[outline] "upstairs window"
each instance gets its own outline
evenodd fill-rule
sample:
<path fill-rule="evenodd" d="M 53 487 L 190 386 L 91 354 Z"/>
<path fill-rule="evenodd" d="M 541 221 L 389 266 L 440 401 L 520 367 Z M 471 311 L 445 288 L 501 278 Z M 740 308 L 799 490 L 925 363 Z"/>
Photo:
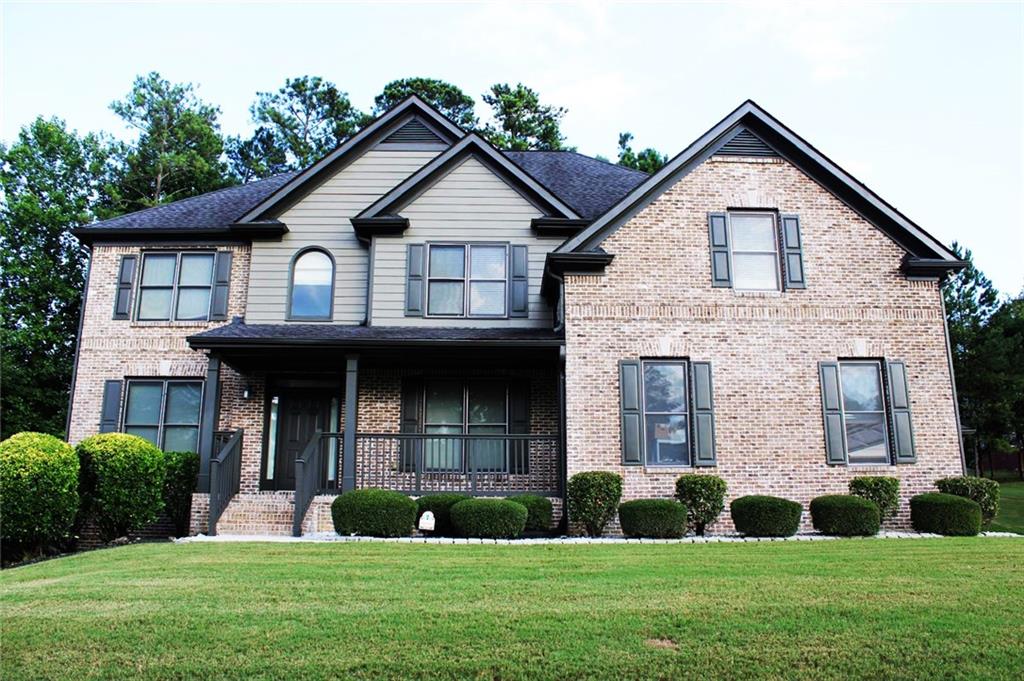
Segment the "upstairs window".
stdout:
<path fill-rule="evenodd" d="M 732 268 L 733 276 L 733 288 L 740 290 L 779 290 L 779 260 L 775 217 L 770 213 L 729 213 L 729 220 Z"/>
<path fill-rule="evenodd" d="M 330 320 L 332 316 L 334 274 L 334 262 L 326 252 L 318 249 L 302 251 L 293 261 L 290 286 L 288 318 L 294 320 Z"/>
<path fill-rule="evenodd" d="M 136 318 L 141 321 L 208 320 L 210 316 L 211 294 L 214 283 L 215 253 L 187 253 L 161 252 L 157 253 L 144 253 L 143 258 Z"/>
<path fill-rule="evenodd" d="M 507 316 L 507 292 L 508 246 L 503 244 L 430 244 L 428 248 L 427 268 L 427 316 L 448 317 L 485 317 L 498 318 Z"/>

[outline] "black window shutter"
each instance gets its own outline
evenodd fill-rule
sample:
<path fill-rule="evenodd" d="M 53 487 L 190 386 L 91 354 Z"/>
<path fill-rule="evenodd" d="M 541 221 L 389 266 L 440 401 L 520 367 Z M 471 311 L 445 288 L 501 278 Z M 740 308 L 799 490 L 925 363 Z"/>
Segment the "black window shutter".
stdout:
<path fill-rule="evenodd" d="M 638 465 L 642 463 L 642 437 L 641 372 L 641 364 L 639 360 L 623 360 L 619 362 L 620 384 L 621 435 L 622 461 L 624 465 Z"/>
<path fill-rule="evenodd" d="M 692 386 L 692 410 L 694 441 L 694 466 L 716 466 L 716 458 L 712 378 L 710 362 L 691 362 Z"/>
<path fill-rule="evenodd" d="M 528 247 L 524 245 L 512 245 L 511 250 L 511 258 L 509 292 L 509 317 L 528 317 Z"/>
<path fill-rule="evenodd" d="M 217 252 L 214 273 L 213 291 L 210 316 L 210 320 L 226 320 L 227 316 L 232 258 L 232 253 L 227 251 Z"/>
<path fill-rule="evenodd" d="M 838 362 L 819 362 L 819 368 L 822 397 L 823 419 L 826 445 L 827 463 L 831 465 L 838 465 L 847 463 L 845 440 L 841 404 Z"/>
<path fill-rule="evenodd" d="M 916 459 L 906 369 L 903 361 L 888 361 L 887 366 L 887 374 L 889 386 L 889 395 L 891 415 L 891 424 L 896 463 L 914 463 Z"/>
<path fill-rule="evenodd" d="M 509 434 L 526 434 L 530 433 L 529 382 L 525 380 L 516 380 L 509 383 Z M 529 474 L 529 439 L 514 439 L 509 441 L 508 453 L 509 461 L 509 473 L 514 474 Z"/>
<path fill-rule="evenodd" d="M 801 238 L 799 215 L 781 215 L 782 231 L 783 261 L 785 276 L 785 289 L 802 289 L 806 287 L 802 256 L 802 236 Z"/>
<path fill-rule="evenodd" d="M 424 274 L 424 259 L 425 247 L 421 244 L 408 244 L 407 249 L 407 270 L 405 316 L 424 316 L 424 295 L 425 291 Z"/>
<path fill-rule="evenodd" d="M 118 380 L 108 380 L 104 383 L 99 430 L 100 433 L 115 432 L 119 430 L 119 422 L 122 386 L 122 381 Z"/>
<path fill-rule="evenodd" d="M 732 287 L 729 256 L 729 247 L 727 221 L 727 215 L 723 213 L 709 213 L 709 232 L 711 259 L 712 287 Z"/>
<path fill-rule="evenodd" d="M 136 269 L 137 255 L 123 255 L 120 262 L 113 318 L 117 320 L 131 318 L 131 300 Z"/>
<path fill-rule="evenodd" d="M 400 421 L 400 432 L 412 434 L 422 432 L 422 414 L 423 382 L 419 379 L 405 379 L 402 384 L 402 391 Z M 414 439 L 401 441 L 399 467 L 401 472 L 412 472 L 416 470 L 416 464 L 417 456 L 422 447 L 422 443 Z"/>

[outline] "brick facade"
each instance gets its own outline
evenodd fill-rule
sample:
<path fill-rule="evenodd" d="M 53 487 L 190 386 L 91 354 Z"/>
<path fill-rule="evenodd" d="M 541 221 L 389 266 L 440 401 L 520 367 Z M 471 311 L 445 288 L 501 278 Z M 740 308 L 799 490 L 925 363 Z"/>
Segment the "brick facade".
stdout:
<path fill-rule="evenodd" d="M 893 525 L 908 525 L 908 497 L 932 488 L 936 478 L 961 473 L 961 464 L 939 286 L 935 281 L 909 281 L 899 270 L 903 251 L 890 239 L 794 167 L 781 160 L 714 157 L 683 178 L 606 239 L 601 246 L 615 257 L 603 276 L 568 276 L 565 289 L 568 473 L 601 469 L 624 475 L 624 499 L 672 496 L 676 476 L 695 469 L 668 469 L 621 465 L 618 361 L 626 358 L 685 358 L 712 362 L 718 467 L 698 470 L 720 475 L 729 482 L 729 499 L 748 494 L 772 494 L 807 503 L 823 493 L 846 493 L 848 480 L 855 475 L 892 475 L 901 479 L 903 508 Z M 895 466 L 826 466 L 818 362 L 853 357 L 900 359 L 906 362 L 918 463 Z M 726 288 L 712 288 L 707 214 L 734 208 L 772 209 L 800 215 L 807 288 L 776 293 L 745 293 Z M 731 531 L 727 510 L 712 531 Z"/>

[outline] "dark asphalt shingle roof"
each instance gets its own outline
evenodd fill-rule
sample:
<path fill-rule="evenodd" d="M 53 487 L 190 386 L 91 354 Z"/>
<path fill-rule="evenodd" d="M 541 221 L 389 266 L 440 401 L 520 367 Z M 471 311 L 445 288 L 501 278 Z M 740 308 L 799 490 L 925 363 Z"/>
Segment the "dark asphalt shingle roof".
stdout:
<path fill-rule="evenodd" d="M 521 342 L 560 341 L 563 335 L 548 328 L 481 328 L 361 326 L 326 324 L 247 324 L 237 320 L 229 324 L 191 336 L 188 341 L 195 347 L 202 347 L 209 341 L 218 342 L 251 341 L 255 344 L 281 342 L 339 343 L 378 342 L 485 341 L 516 341 Z"/>

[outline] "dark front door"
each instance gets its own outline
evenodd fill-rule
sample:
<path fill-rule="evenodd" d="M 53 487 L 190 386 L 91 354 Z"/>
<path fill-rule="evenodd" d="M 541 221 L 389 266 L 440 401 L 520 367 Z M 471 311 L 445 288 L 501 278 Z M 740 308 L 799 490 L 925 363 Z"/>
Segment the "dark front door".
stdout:
<path fill-rule="evenodd" d="M 295 461 L 316 431 L 327 431 L 328 418 L 330 406 L 330 396 L 322 393 L 303 391 L 288 391 L 281 395 L 281 419 L 276 450 L 276 471 L 274 487 L 279 490 L 295 490 Z"/>

